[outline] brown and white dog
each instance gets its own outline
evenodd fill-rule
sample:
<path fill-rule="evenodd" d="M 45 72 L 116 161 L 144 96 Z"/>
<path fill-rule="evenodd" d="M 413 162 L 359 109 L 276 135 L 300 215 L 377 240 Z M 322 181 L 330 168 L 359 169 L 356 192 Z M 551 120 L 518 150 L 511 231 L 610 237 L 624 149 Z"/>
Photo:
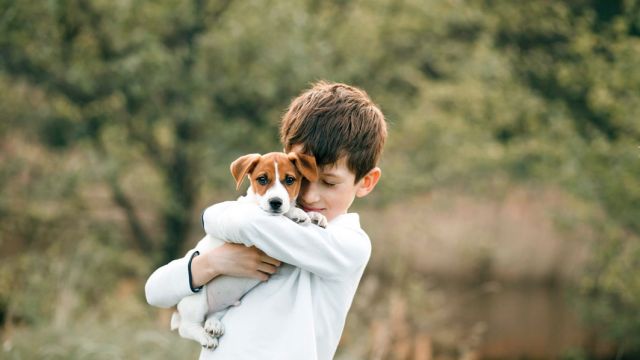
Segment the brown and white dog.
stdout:
<path fill-rule="evenodd" d="M 246 195 L 238 199 L 239 201 L 256 203 L 263 211 L 273 215 L 283 215 L 298 223 L 313 223 L 323 227 L 327 227 L 327 220 L 323 215 L 313 212 L 306 213 L 295 205 L 303 177 L 312 182 L 318 178 L 318 171 L 314 157 L 302 154 L 273 152 L 265 155 L 251 154 L 240 157 L 231 164 L 231 170 L 238 190 L 246 175 L 251 183 Z M 218 345 L 218 338 L 224 334 L 224 328 L 220 320 L 229 306 L 237 305 L 241 297 L 260 282 L 258 279 L 220 276 L 213 280 L 216 284 L 209 291 L 216 303 L 211 305 L 207 300 L 207 284 L 198 293 L 184 298 L 179 302 L 171 320 L 171 330 L 179 329 L 180 336 L 198 341 L 204 348 L 215 349 Z M 206 235 L 196 248 L 200 253 L 224 244 L 223 240 Z"/>

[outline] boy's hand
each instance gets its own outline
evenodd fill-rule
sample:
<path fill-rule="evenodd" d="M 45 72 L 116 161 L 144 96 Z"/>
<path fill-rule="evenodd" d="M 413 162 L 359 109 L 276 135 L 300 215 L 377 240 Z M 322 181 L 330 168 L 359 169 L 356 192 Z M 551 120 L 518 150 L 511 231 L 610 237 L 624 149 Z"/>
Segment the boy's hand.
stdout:
<path fill-rule="evenodd" d="M 279 260 L 270 257 L 256 247 L 247 247 L 241 244 L 237 244 L 227 243 L 203 253 L 193 259 L 192 266 L 193 286 L 198 287 L 207 283 L 215 277 L 219 275 L 227 275 L 239 277 L 248 277 L 266 281 L 270 275 L 276 272 L 281 263 Z"/>

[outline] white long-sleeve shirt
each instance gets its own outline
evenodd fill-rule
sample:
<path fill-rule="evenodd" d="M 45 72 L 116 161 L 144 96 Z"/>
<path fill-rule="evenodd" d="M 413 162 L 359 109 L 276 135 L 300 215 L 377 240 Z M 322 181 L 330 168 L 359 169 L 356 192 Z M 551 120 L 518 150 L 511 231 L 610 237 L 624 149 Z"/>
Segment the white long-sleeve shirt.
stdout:
<path fill-rule="evenodd" d="M 332 220 L 325 229 L 312 225 L 299 225 L 282 216 L 270 216 L 254 205 L 236 202 L 225 202 L 209 207 L 202 216 L 206 234 L 233 242 L 255 246 L 284 263 L 269 280 L 258 285 L 243 297 L 241 305 L 230 309 L 224 317 L 225 332 L 216 351 L 202 350 L 200 359 L 331 359 L 334 355 L 357 287 L 371 252 L 371 245 L 368 237 L 360 226 L 358 215 L 353 213 L 339 216 Z M 193 249 L 184 258 L 176 260 L 160 268 L 149 277 L 145 288 L 149 304 L 164 307 L 174 306 L 183 297 L 192 294 L 189 284 L 187 264 Z"/>

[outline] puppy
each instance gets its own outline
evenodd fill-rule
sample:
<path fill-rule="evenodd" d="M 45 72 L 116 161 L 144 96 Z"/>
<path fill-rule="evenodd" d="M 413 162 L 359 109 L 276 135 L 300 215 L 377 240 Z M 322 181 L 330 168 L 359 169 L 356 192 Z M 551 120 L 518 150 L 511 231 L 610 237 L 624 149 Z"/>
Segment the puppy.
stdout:
<path fill-rule="evenodd" d="M 274 152 L 265 155 L 251 154 L 240 157 L 232 163 L 230 168 L 238 190 L 246 175 L 250 182 L 246 196 L 240 197 L 238 201 L 255 203 L 264 211 L 273 215 L 283 215 L 298 223 L 313 223 L 325 228 L 328 224 L 324 215 L 314 212 L 307 213 L 295 206 L 300 189 L 302 177 L 312 182 L 318 178 L 318 172 L 314 157 L 293 152 L 288 154 Z M 221 276 L 215 279 L 215 293 L 211 292 L 216 304 L 208 304 L 207 299 L 207 284 L 198 293 L 184 298 L 179 302 L 171 320 L 171 330 L 177 329 L 182 337 L 192 339 L 200 343 L 204 348 L 215 349 L 218 345 L 218 338 L 224 334 L 224 327 L 220 320 L 229 306 L 238 305 L 241 297 L 259 283 L 258 279 Z M 224 241 L 208 235 L 195 248 L 201 253 L 224 244 Z"/>

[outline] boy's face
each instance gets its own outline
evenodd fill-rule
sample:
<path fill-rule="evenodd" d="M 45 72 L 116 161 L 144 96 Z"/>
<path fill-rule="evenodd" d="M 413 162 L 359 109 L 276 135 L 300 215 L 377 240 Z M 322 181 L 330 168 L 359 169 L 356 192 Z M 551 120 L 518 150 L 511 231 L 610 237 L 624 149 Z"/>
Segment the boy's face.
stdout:
<path fill-rule="evenodd" d="M 313 211 L 318 212 L 325 216 L 329 222 L 340 215 L 347 213 L 348 210 L 356 196 L 361 197 L 367 195 L 373 188 L 376 184 L 381 174 L 379 168 L 375 168 L 356 183 L 354 183 L 355 179 L 355 174 L 348 168 L 347 164 L 346 157 L 342 157 L 336 163 L 317 168 L 319 171 L 319 176 L 317 180 L 312 182 L 303 179 L 300 191 L 297 200 L 299 206 L 308 212 Z M 294 152 L 302 152 L 302 145 L 294 145 L 290 150 Z"/>

